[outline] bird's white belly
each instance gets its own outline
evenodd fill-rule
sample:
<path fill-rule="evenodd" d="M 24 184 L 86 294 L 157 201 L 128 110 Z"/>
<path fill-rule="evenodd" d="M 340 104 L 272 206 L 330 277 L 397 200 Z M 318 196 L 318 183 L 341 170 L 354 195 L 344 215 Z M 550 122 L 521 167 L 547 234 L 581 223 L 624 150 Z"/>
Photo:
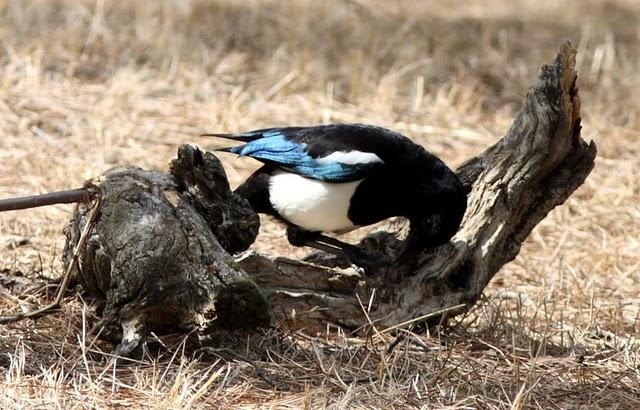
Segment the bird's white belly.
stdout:
<path fill-rule="evenodd" d="M 271 203 L 276 211 L 286 220 L 305 229 L 312 231 L 326 231 L 344 232 L 357 228 L 347 217 L 351 197 L 362 180 L 343 183 L 329 183 L 306 178 L 299 175 L 281 171 L 277 171 L 270 179 L 269 193 Z"/>

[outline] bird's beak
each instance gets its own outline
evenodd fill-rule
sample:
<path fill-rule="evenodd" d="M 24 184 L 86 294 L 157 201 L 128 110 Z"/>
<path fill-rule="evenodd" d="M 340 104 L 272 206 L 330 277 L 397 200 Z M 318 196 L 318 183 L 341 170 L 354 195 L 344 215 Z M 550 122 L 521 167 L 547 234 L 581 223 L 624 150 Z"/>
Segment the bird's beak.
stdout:
<path fill-rule="evenodd" d="M 424 249 L 424 242 L 422 239 L 421 235 L 416 233 L 415 229 L 411 229 L 405 241 L 396 257 L 396 262 L 401 262 L 405 260 L 410 257 L 415 255 Z"/>

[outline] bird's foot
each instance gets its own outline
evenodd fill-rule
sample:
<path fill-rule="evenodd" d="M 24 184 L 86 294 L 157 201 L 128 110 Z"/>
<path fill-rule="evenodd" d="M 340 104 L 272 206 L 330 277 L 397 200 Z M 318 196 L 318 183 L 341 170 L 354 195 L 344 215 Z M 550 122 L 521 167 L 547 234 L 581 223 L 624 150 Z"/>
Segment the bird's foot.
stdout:
<path fill-rule="evenodd" d="M 346 247 L 342 250 L 344 254 L 352 264 L 367 270 L 379 268 L 386 266 L 390 263 L 389 262 L 376 256 L 377 255 L 372 255 L 355 246 L 351 245 Z"/>
<path fill-rule="evenodd" d="M 322 234 L 318 232 L 307 231 L 294 226 L 288 226 L 287 231 L 287 238 L 290 243 L 295 246 L 307 246 L 335 255 L 338 261 L 337 265 L 345 265 L 339 261 L 346 259 L 347 264 L 353 264 L 360 268 L 367 270 L 375 269 L 391 265 L 394 262 L 380 255 L 370 254 L 359 247 Z"/>
<path fill-rule="evenodd" d="M 321 243 L 325 246 L 333 246 L 337 251 L 336 255 L 344 257 L 352 264 L 367 270 L 375 269 L 387 266 L 391 264 L 391 261 L 381 255 L 373 254 L 364 250 L 358 246 L 343 242 L 334 238 L 319 235 L 317 239 L 313 242 Z"/>

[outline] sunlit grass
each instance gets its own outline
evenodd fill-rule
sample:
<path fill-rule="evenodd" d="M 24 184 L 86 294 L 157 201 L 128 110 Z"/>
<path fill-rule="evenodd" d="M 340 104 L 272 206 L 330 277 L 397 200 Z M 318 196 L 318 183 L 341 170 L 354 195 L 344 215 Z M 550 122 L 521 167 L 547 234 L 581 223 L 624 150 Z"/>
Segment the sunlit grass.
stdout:
<path fill-rule="evenodd" d="M 178 145 L 187 141 L 211 148 L 220 142 L 197 136 L 204 131 L 240 131 L 269 126 L 337 122 L 370 122 L 403 132 L 455 166 L 503 136 L 540 66 L 551 61 L 566 38 L 577 47 L 584 139 L 595 139 L 599 151 L 594 171 L 567 203 L 552 212 L 532 233 L 517 259 L 495 276 L 482 301 L 471 313 L 435 334 L 408 334 L 389 352 L 392 336 L 372 340 L 343 334 L 333 329 L 320 336 L 281 329 L 251 335 L 218 336 L 219 353 L 194 354 L 181 334 L 150 341 L 162 348 L 138 362 L 113 361 L 109 344 L 95 335 L 96 308 L 76 294 L 68 296 L 61 311 L 41 319 L 0 327 L 0 408 L 153 407 L 404 408 L 409 407 L 496 408 L 639 407 L 640 387 L 638 334 L 640 243 L 640 119 L 636 92 L 640 87 L 640 5 L 631 0 L 565 2 L 492 0 L 473 4 L 458 0 L 419 2 L 406 0 L 280 1 L 42 1 L 0 2 L 0 198 L 81 186 L 83 181 L 121 163 L 165 170 Z M 38 274 L 54 277 L 61 275 L 62 230 L 72 207 L 54 206 L 15 213 L 0 213 L 0 310 L 29 309 L 46 299 Z M 291 253 L 281 227 L 265 219 L 256 248 L 277 254 Z M 240 183 L 258 164 L 228 156 L 222 158 L 233 185 Z"/>

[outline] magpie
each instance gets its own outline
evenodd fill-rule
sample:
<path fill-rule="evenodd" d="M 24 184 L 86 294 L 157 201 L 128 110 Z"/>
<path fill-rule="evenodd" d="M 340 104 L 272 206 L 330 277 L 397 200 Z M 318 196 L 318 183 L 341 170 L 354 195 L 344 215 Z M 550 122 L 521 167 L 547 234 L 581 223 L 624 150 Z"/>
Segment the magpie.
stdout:
<path fill-rule="evenodd" d="M 348 258 L 352 263 L 364 267 L 377 266 L 375 259 L 355 246 L 322 234 L 328 232 L 340 234 L 396 216 L 406 217 L 409 222 L 409 233 L 402 247 L 391 263 L 401 260 L 426 248 L 436 247 L 448 241 L 457 232 L 466 208 L 466 192 L 459 178 L 442 160 L 399 133 L 377 126 L 362 124 L 332 124 L 316 126 L 269 128 L 234 134 L 206 134 L 202 135 L 241 141 L 242 145 L 223 148 L 217 150 L 253 158 L 264 164 L 234 191 L 246 199 L 255 211 L 276 217 L 287 225 L 287 238 L 293 246 L 308 246 Z"/>

